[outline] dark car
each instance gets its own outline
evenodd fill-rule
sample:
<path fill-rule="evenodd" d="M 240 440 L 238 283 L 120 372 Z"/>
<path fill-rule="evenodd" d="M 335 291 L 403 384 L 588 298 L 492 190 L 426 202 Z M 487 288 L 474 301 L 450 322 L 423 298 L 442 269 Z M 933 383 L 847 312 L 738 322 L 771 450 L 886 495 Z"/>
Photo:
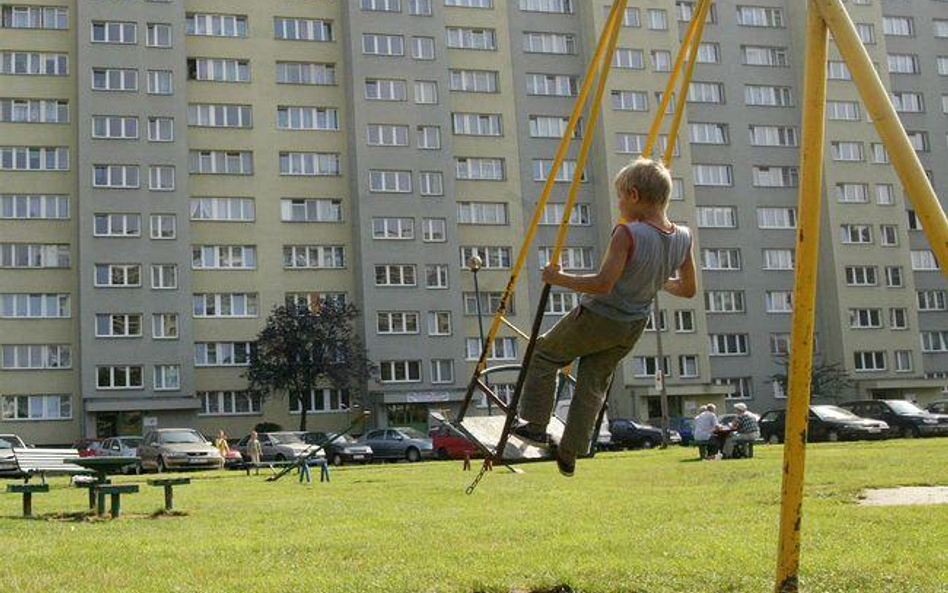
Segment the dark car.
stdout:
<path fill-rule="evenodd" d="M 369 463 L 373 460 L 374 452 L 370 446 L 360 443 L 351 436 L 345 434 L 337 437 L 326 448 L 326 457 L 333 465 L 340 466 L 346 463 Z M 303 441 L 310 445 L 319 445 L 333 437 L 335 433 L 330 434 L 320 431 L 299 433 Z"/>
<path fill-rule="evenodd" d="M 889 436 L 901 436 L 909 438 L 925 436 L 948 435 L 948 415 L 938 414 L 933 414 L 920 408 L 911 402 L 903 400 L 861 400 L 844 403 L 840 406 L 859 416 L 866 418 L 872 418 L 886 422 L 889 426 Z"/>
<path fill-rule="evenodd" d="M 474 443 L 473 443 L 456 429 L 447 424 L 443 424 L 429 430 L 429 435 L 432 439 L 434 449 L 438 458 L 443 460 L 452 459 L 463 459 L 466 455 L 473 458 L 479 455 L 479 451 Z"/>
<path fill-rule="evenodd" d="M 428 437 L 414 428 L 404 427 L 393 427 L 395 428 L 379 429 L 373 430 L 362 436 L 359 442 L 372 448 L 375 459 L 405 459 L 412 463 L 425 459 L 429 459 L 435 456 L 432 440 Z"/>
<path fill-rule="evenodd" d="M 670 420 L 670 427 L 678 432 L 681 437 L 681 445 L 690 445 L 694 439 L 694 419 L 686 417 L 672 417 Z"/>
<path fill-rule="evenodd" d="M 834 442 L 842 440 L 882 439 L 888 435 L 889 427 L 884 421 L 859 417 L 848 410 L 832 405 L 811 405 L 809 412 L 807 438 L 808 442 Z M 758 422 L 762 439 L 770 443 L 782 443 L 785 435 L 786 415 L 785 410 L 772 410 L 764 414 Z"/>
<path fill-rule="evenodd" d="M 941 400 L 930 403 L 927 407 L 927 411 L 936 414 L 948 414 L 948 400 Z"/>
<path fill-rule="evenodd" d="M 662 444 L 662 429 L 646 424 L 638 423 L 629 419 L 617 418 L 611 420 L 609 427 L 613 446 L 617 448 L 651 448 Z M 669 430 L 669 443 L 679 444 L 682 440 L 680 434 L 674 430 Z"/>

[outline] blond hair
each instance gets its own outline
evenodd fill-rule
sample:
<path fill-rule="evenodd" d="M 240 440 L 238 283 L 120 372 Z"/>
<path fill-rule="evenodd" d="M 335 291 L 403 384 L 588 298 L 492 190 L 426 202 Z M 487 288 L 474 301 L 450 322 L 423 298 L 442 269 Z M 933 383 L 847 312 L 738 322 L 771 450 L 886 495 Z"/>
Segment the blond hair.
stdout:
<path fill-rule="evenodd" d="M 646 158 L 638 158 L 621 169 L 615 179 L 615 187 L 620 194 L 629 195 L 633 189 L 637 191 L 641 200 L 646 203 L 664 208 L 668 202 L 672 187 L 672 178 L 668 169 L 661 162 Z"/>

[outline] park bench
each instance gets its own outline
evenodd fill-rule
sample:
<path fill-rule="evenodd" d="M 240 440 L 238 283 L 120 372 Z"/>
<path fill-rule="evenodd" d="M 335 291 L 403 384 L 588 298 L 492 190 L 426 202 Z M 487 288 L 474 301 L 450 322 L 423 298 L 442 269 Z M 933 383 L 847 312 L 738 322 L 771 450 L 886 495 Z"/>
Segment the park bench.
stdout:
<path fill-rule="evenodd" d="M 120 517 L 120 503 L 122 494 L 130 494 L 139 492 L 139 486 L 134 484 L 115 485 L 107 484 L 96 484 L 94 488 L 97 498 L 97 505 L 96 514 L 102 517 L 105 513 L 105 496 L 109 494 L 111 505 L 111 517 L 114 519 Z"/>
<path fill-rule="evenodd" d="M 13 455 L 19 470 L 27 484 L 34 475 L 40 475 L 42 481 L 45 485 L 47 475 L 57 474 L 72 475 L 90 474 L 90 470 L 81 467 L 67 462 L 66 460 L 78 458 L 80 453 L 75 449 L 49 449 L 27 448 L 13 448 Z"/>
<path fill-rule="evenodd" d="M 150 479 L 146 482 L 151 486 L 164 488 L 165 504 L 165 510 L 169 511 L 173 510 L 173 487 L 177 486 L 190 484 L 190 478 L 172 478 L 170 479 Z"/>
<path fill-rule="evenodd" d="M 44 483 L 42 484 L 11 484 L 7 486 L 7 493 L 17 493 L 22 494 L 23 506 L 23 517 L 32 517 L 32 495 L 35 493 L 45 493 L 49 492 L 49 485 Z"/>
<path fill-rule="evenodd" d="M 97 486 L 111 484 L 111 481 L 107 479 L 104 481 L 96 481 L 92 479 L 86 479 L 82 480 L 74 480 L 74 487 L 85 489 L 88 491 L 89 508 L 90 510 L 95 509 L 96 496 L 95 491 Z"/>

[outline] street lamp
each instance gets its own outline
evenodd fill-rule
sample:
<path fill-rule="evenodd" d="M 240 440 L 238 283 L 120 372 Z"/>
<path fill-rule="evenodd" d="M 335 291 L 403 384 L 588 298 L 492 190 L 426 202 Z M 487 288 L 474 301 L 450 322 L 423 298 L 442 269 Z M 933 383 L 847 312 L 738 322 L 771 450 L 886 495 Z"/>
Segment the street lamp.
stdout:
<path fill-rule="evenodd" d="M 478 320 L 478 324 L 481 348 L 485 348 L 485 340 L 478 278 L 478 271 L 482 268 L 483 262 L 479 256 L 475 255 L 467 260 L 468 269 L 473 273 L 475 294 L 476 312 Z M 487 410 L 488 416 L 492 415 L 492 405 L 491 398 L 485 395 L 487 403 Z M 484 384 L 489 385 L 485 379 Z"/>

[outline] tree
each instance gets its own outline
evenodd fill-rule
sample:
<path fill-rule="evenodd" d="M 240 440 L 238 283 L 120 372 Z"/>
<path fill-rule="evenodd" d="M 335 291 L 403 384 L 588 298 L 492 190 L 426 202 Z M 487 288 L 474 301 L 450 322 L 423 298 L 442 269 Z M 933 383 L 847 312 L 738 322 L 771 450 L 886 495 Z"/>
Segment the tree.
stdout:
<path fill-rule="evenodd" d="M 851 391 L 856 384 L 841 363 L 824 363 L 821 359 L 814 357 L 811 373 L 811 393 L 813 397 L 821 397 L 828 398 L 838 402 L 841 394 Z M 779 384 L 784 394 L 789 395 L 789 383 L 788 378 L 790 360 L 788 354 L 775 359 L 783 368 L 783 372 L 772 375 L 772 381 Z"/>
<path fill-rule="evenodd" d="M 245 374 L 251 389 L 265 396 L 277 393 L 286 394 L 292 404 L 300 410 L 300 430 L 305 431 L 310 395 L 315 388 L 332 387 L 349 393 L 350 403 L 360 401 L 365 382 L 375 371 L 355 330 L 353 322 L 359 317 L 359 311 L 353 306 L 327 300 L 314 310 L 306 306 L 287 305 L 275 308 L 267 320 L 266 325 L 258 335 L 251 355 L 249 368 Z"/>

